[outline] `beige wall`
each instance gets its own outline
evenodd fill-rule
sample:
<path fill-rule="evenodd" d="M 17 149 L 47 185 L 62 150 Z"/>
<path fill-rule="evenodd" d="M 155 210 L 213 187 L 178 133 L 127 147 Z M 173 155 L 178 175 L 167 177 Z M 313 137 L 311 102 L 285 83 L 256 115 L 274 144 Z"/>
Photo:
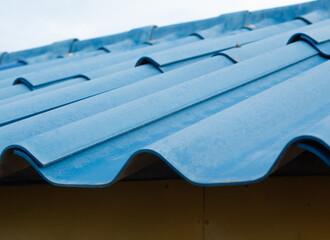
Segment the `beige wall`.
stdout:
<path fill-rule="evenodd" d="M 203 188 L 194 186 L 182 180 L 122 182 L 106 188 L 96 189 L 61 188 L 48 185 L 10 186 L 0 186 L 0 193 L 0 239 L 97 239 L 198 239 L 202 240 L 221 239 L 229 240 L 270 239 L 292 240 L 317 239 L 330 239 L 330 177 L 280 177 L 269 179 L 260 183 L 244 186 Z"/>

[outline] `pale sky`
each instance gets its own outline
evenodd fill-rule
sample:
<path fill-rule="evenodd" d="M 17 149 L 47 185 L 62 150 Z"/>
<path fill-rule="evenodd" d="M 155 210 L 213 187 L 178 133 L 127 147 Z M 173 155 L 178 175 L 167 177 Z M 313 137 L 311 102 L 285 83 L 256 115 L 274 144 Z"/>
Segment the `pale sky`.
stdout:
<path fill-rule="evenodd" d="M 250 11 L 294 4 L 307 1 L 299 0 L 200 0 L 165 0 L 161 1 L 155 0 L 140 0 L 136 1 L 130 0 L 52 0 L 2 0 L 0 19 L 0 51 L 15 51 L 39 46 L 52 43 L 58 41 L 73 38 L 84 39 L 102 36 L 129 30 L 134 28 L 151 25 L 162 26 L 182 22 L 203 19 L 217 16 L 224 13 L 246 10 Z"/>

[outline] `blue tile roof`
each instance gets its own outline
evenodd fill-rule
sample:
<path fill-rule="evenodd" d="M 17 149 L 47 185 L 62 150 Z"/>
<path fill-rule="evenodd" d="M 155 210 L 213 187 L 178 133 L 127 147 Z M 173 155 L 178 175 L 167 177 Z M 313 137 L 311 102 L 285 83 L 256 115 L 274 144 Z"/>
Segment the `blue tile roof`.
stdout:
<path fill-rule="evenodd" d="M 330 166 L 330 78 L 330 1 L 319 1 L 254 12 L 246 11 L 222 15 L 215 18 L 163 27 L 150 26 L 115 35 L 82 41 L 72 39 L 33 49 L 10 53 L 1 53 L 0 64 L 0 177 L 5 177 L 26 167 L 26 161 L 34 167 L 42 177 L 52 184 L 64 186 L 106 186 L 120 179 L 126 171 L 141 168 L 148 163 L 146 154 L 158 157 L 189 182 L 206 186 L 249 183 L 262 180 L 281 165 L 304 150 L 312 152 Z"/>

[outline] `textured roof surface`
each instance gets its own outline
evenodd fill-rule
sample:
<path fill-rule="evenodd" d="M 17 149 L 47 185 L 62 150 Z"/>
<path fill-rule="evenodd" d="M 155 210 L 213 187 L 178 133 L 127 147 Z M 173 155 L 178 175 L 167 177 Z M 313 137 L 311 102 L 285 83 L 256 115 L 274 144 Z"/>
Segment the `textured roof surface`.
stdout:
<path fill-rule="evenodd" d="M 33 49 L 0 55 L 0 177 L 4 178 L 22 170 L 31 164 L 41 176 L 51 183 L 63 186 L 105 186 L 151 164 L 157 156 L 185 179 L 195 184 L 207 186 L 255 182 L 265 178 L 277 168 L 304 151 L 312 152 L 330 166 L 330 36 L 330 1 L 318 1 L 291 6 L 253 12 L 246 11 L 222 15 L 215 18 L 163 27 L 150 26 L 115 35 L 82 41 L 72 39 Z"/>

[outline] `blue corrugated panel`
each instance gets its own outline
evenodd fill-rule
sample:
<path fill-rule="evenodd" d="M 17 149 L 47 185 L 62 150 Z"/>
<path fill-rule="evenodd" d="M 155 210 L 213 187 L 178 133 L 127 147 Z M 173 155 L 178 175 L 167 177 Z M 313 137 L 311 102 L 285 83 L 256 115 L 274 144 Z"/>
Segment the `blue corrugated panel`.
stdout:
<path fill-rule="evenodd" d="M 330 1 L 319 1 L 291 6 L 254 12 L 243 11 L 210 19 L 164 27 L 150 26 L 111 36 L 82 41 L 73 39 L 34 49 L 18 52 L 1 54 L 0 79 L 0 175 L 4 177 L 26 167 L 19 159 L 24 158 L 50 183 L 63 186 L 107 186 L 122 177 L 128 164 L 136 161 L 135 168 L 142 168 L 147 162 L 139 157 L 147 154 L 158 157 L 189 182 L 204 186 L 248 183 L 258 181 L 266 177 L 285 161 L 291 160 L 288 156 L 304 150 L 312 152 L 330 166 L 330 43 Z"/>

